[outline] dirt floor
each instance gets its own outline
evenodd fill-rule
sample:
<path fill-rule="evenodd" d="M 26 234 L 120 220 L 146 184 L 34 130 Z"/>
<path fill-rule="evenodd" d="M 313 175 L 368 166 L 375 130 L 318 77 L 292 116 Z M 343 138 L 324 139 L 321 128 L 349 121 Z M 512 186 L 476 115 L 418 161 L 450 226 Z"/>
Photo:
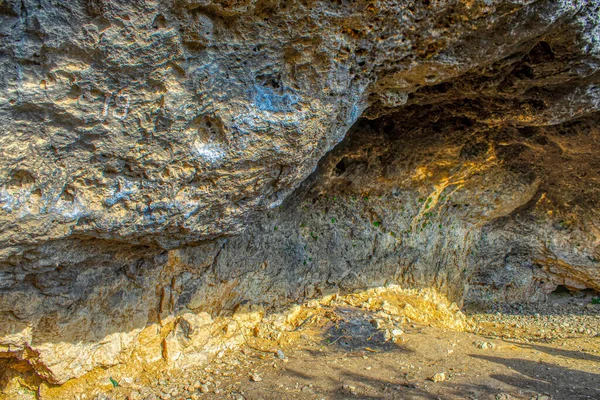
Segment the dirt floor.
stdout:
<path fill-rule="evenodd" d="M 246 333 L 246 343 L 241 349 L 220 355 L 205 369 L 177 371 L 120 382 L 114 388 L 108 383 L 96 393 L 74 394 L 69 398 L 88 399 L 248 399 L 503 399 L 600 399 L 600 306 L 591 294 L 575 296 L 566 292 L 552 295 L 545 303 L 533 305 L 497 306 L 487 309 L 470 308 L 465 315 L 458 310 L 451 319 L 452 310 L 437 305 L 437 318 L 427 321 L 427 316 L 434 315 L 435 301 L 407 301 L 408 297 L 382 295 L 339 299 L 307 307 L 298 312 L 296 326 L 274 336 Z"/>

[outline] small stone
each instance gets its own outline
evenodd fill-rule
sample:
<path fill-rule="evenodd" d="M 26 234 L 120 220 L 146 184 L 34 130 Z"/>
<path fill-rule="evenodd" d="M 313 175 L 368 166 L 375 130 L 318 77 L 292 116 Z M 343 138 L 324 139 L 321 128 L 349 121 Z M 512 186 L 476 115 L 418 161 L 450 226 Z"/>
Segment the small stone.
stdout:
<path fill-rule="evenodd" d="M 390 331 L 391 330 L 385 330 L 384 335 L 384 339 L 386 342 L 391 340 L 393 337 Z"/>
<path fill-rule="evenodd" d="M 474 343 L 475 347 L 485 350 L 488 349 L 495 349 L 496 345 L 490 342 L 477 341 L 475 342 Z"/>
<path fill-rule="evenodd" d="M 442 382 L 446 380 L 447 378 L 445 373 L 444 372 L 440 372 L 433 375 L 430 379 L 434 382 Z"/>
<path fill-rule="evenodd" d="M 377 329 L 381 329 L 387 324 L 381 319 L 375 318 L 370 321 L 371 325 Z"/>
<path fill-rule="evenodd" d="M 385 300 L 382 304 L 382 310 L 387 313 L 392 315 L 399 314 L 399 310 L 397 306 L 392 305 L 386 301 Z"/>
<path fill-rule="evenodd" d="M 277 350 L 276 354 L 279 359 L 284 360 L 286 358 L 285 355 L 282 350 Z"/>
<path fill-rule="evenodd" d="M 495 399 L 498 400 L 510 400 L 511 396 L 506 393 L 500 393 L 495 396 Z"/>
<path fill-rule="evenodd" d="M 199 391 L 202 393 L 208 393 L 210 390 L 209 386 L 206 384 L 200 386 Z"/>
<path fill-rule="evenodd" d="M 354 386 L 345 384 L 345 385 L 342 386 L 342 389 L 347 391 L 353 394 L 356 392 L 356 387 Z"/>
<path fill-rule="evenodd" d="M 404 333 L 405 332 L 401 329 L 397 328 L 392 330 L 391 329 L 391 333 L 393 337 L 397 337 L 403 335 Z"/>
<path fill-rule="evenodd" d="M 253 375 L 252 373 L 250 377 L 253 382 L 261 382 L 262 380 L 262 379 L 258 374 L 254 373 Z"/>

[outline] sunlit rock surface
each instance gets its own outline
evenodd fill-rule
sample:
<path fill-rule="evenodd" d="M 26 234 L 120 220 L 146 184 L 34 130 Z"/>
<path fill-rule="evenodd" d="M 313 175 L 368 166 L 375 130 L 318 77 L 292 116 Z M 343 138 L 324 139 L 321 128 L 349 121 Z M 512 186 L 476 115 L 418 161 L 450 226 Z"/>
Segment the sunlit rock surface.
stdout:
<path fill-rule="evenodd" d="M 417 2 L 339 1 L 91 1 L 56 2 L 0 1 L 0 357 L 1 366 L 59 384 L 97 368 L 121 364 L 162 362 L 177 368 L 204 363 L 221 349 L 239 344 L 238 325 L 257 326 L 268 310 L 316 297 L 391 284 L 409 287 L 435 287 L 455 301 L 538 300 L 559 285 L 574 289 L 600 289 L 599 147 L 600 70 L 600 13 L 598 1 L 421 1 Z"/>

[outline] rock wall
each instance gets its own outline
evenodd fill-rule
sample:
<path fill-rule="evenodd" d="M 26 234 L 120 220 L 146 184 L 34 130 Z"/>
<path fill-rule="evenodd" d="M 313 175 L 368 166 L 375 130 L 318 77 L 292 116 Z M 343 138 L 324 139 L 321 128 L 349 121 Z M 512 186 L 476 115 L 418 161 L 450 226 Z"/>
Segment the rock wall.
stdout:
<path fill-rule="evenodd" d="M 241 341 L 227 318 L 236 315 L 254 327 L 266 312 L 314 298 L 393 284 L 409 287 L 434 287 L 456 302 L 540 300 L 557 286 L 600 290 L 599 144 L 600 72 L 600 4 L 595 1 L 272 2 L 268 1 L 73 1 L 67 9 L 59 1 L 1 1 L 0 6 L 0 118 L 2 129 L 0 153 L 0 363 L 50 383 L 61 383 L 97 368 L 133 362 L 149 364 L 160 362 L 180 368 L 204 362 L 221 349 Z"/>

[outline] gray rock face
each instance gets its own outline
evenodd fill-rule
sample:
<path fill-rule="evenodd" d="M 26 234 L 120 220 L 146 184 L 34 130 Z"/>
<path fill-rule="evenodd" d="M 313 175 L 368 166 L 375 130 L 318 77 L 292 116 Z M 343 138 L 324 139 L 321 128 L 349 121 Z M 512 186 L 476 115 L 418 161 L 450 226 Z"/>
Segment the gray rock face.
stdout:
<path fill-rule="evenodd" d="M 393 284 L 435 287 L 455 301 L 537 300 L 560 284 L 572 289 L 600 289 L 599 169 L 600 49 L 599 1 L 435 1 L 415 2 L 123 1 L 88 0 L 68 2 L 1 1 L 0 6 L 0 141 L 0 364 L 60 384 L 100 366 L 164 361 L 180 367 L 207 359 L 217 347 L 209 325 L 246 302 L 275 308 L 332 293 Z"/>
<path fill-rule="evenodd" d="M 317 19 L 305 22 L 310 10 L 302 8 L 290 19 L 284 9 L 276 12 L 251 4 L 233 7 L 181 1 L 174 2 L 71 1 L 68 8 L 58 2 L 3 2 L 0 119 L 3 125 L 2 178 L 2 247 L 76 235 L 133 242 L 156 243 L 166 247 L 240 231 L 252 212 L 278 205 L 314 168 L 319 158 L 340 140 L 362 111 L 366 79 L 351 71 L 353 65 L 335 60 L 344 41 L 337 25 Z"/>
<path fill-rule="evenodd" d="M 0 245 L 5 248 L 75 235 L 140 243 L 156 243 L 167 248 L 241 231 L 253 213 L 279 204 L 314 169 L 318 160 L 338 142 L 367 105 L 372 116 L 403 105 L 417 88 L 448 80 L 522 51 L 542 36 L 568 25 L 568 51 L 577 53 L 568 65 L 562 61 L 559 76 L 547 77 L 546 84 L 594 74 L 597 68 L 597 4 L 588 1 L 496 2 L 399 2 L 395 4 L 365 2 L 284 2 L 253 1 L 227 2 L 197 1 L 73 1 L 66 8 L 61 2 L 8 0 L 2 2 L 1 31 L 0 119 L 3 129 L 0 178 L 2 208 Z M 553 122 L 598 109 L 598 91 L 584 82 L 561 95 L 576 99 L 569 108 L 534 116 Z"/>

